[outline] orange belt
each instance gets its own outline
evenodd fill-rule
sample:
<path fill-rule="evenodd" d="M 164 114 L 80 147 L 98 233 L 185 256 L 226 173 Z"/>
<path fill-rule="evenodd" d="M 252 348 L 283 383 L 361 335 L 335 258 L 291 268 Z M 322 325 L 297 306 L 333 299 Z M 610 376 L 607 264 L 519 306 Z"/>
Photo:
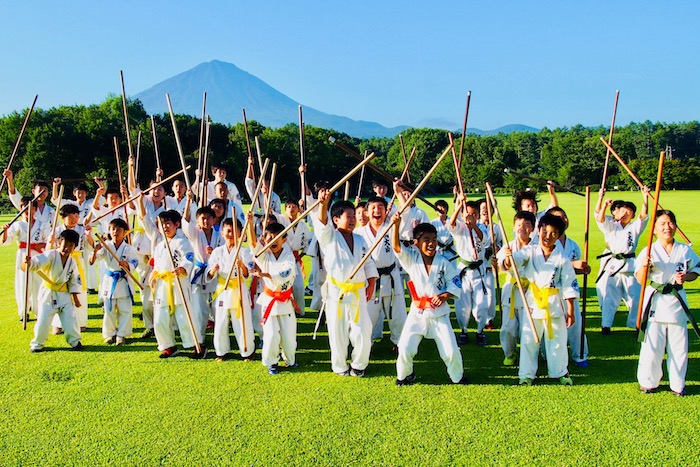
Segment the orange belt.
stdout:
<path fill-rule="evenodd" d="M 424 310 L 428 308 L 433 308 L 432 301 L 433 297 L 427 296 L 419 296 L 417 295 L 413 281 L 408 281 L 407 284 L 410 294 L 412 300 L 416 305 L 419 309 L 419 313 L 423 313 Z"/>
<path fill-rule="evenodd" d="M 43 247 L 39 246 L 39 244 L 37 243 L 30 243 L 30 250 L 33 250 L 38 252 L 39 253 L 43 253 Z M 26 249 L 27 247 L 27 243 L 25 242 L 20 242 L 19 244 L 19 248 L 22 249 Z"/>
<path fill-rule="evenodd" d="M 299 310 L 298 306 L 292 297 L 293 287 L 283 292 L 279 291 L 274 291 L 266 287 L 264 289 L 264 293 L 272 298 L 265 311 L 261 320 L 261 324 L 265 324 L 269 316 L 273 306 L 275 302 L 285 302 L 291 300 L 291 301 L 296 313 L 299 314 Z"/>

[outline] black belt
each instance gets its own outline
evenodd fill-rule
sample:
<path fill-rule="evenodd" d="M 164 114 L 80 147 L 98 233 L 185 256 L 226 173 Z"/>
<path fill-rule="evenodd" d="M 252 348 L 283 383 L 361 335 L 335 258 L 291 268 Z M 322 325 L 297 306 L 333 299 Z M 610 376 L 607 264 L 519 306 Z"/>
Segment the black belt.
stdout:
<path fill-rule="evenodd" d="M 485 295 L 487 294 L 487 290 L 480 270 L 479 269 L 482 264 L 483 264 L 483 260 L 473 261 L 465 261 L 463 260 L 465 264 L 465 268 L 461 270 L 459 276 L 461 281 L 468 270 L 479 270 L 479 274 L 481 281 L 482 289 Z"/>
<path fill-rule="evenodd" d="M 376 282 L 375 288 L 375 292 L 377 295 L 376 300 L 381 300 L 381 297 L 379 295 L 381 280 L 381 276 L 388 275 L 390 276 L 391 290 L 392 290 L 391 297 L 391 301 L 389 307 L 388 313 L 388 317 L 391 321 L 392 317 L 392 312 L 394 297 L 394 293 L 395 285 L 393 276 L 391 274 L 396 266 L 395 262 L 389 266 L 381 268 L 377 268 L 379 276 Z"/>
<path fill-rule="evenodd" d="M 596 259 L 607 257 L 595 282 L 598 282 L 605 272 L 607 266 L 611 259 L 623 260 L 636 257 L 634 252 L 626 253 L 617 253 L 607 252 L 600 255 L 596 256 Z M 610 274 L 610 277 L 614 277 L 618 273 L 626 266 L 626 261 L 616 270 Z"/>
<path fill-rule="evenodd" d="M 691 323 L 696 334 L 700 339 L 700 329 L 696 321 L 687 305 L 680 295 L 678 291 L 683 289 L 682 284 L 662 284 L 651 281 L 650 285 L 654 290 L 651 295 L 643 312 L 638 338 L 638 342 L 643 342 L 649 318 L 653 296 L 658 293 L 665 295 L 668 294 L 672 294 L 680 303 L 688 319 Z"/>

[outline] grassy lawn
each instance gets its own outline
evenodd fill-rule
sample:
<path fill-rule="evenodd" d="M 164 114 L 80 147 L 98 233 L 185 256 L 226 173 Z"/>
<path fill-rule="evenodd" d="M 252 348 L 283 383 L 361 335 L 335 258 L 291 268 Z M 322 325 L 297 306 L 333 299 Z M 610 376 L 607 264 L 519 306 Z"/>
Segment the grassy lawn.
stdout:
<path fill-rule="evenodd" d="M 395 360 L 388 337 L 374 347 L 365 378 L 340 378 L 331 372 L 326 332 L 311 340 L 316 312 L 298 320 L 298 369 L 269 377 L 259 360 L 247 363 L 234 359 L 216 364 L 211 354 L 204 362 L 181 357 L 159 361 L 155 341 L 134 339 L 124 348 L 107 347 L 101 342 L 101 311 L 91 298 L 89 330 L 83 334 L 84 352 L 70 352 L 62 336 L 50 336 L 45 354 L 28 353 L 34 320 L 23 333 L 12 294 L 15 246 L 0 248 L 0 340 L 2 347 L 0 354 L 0 464 L 5 465 L 281 465 L 389 464 L 394 465 L 518 464 L 591 465 L 692 464 L 697 463 L 700 383 L 700 342 L 691 332 L 687 398 L 674 397 L 664 381 L 660 394 L 640 395 L 635 377 L 639 347 L 635 333 L 624 328 L 625 309 L 617 314 L 612 336 L 602 336 L 594 286 L 590 280 L 587 328 L 591 355 L 588 369 L 569 365 L 575 386 L 564 388 L 546 378 L 546 366 L 541 362 L 540 376 L 533 387 L 517 387 L 517 367 L 503 367 L 497 330 L 488 331 L 488 346 L 477 347 L 473 334 L 462 352 L 472 386 L 452 386 L 432 341 L 423 341 L 415 368 L 419 383 L 411 387 L 395 387 Z M 662 205 L 675 211 L 681 227 L 691 239 L 700 239 L 700 219 L 692 215 L 700 197 L 699 192 L 664 192 Z M 583 244 L 583 198 L 563 193 L 559 200 L 571 219 L 570 236 Z M 599 268 L 594 256 L 603 250 L 603 237 L 592 222 L 590 254 L 593 271 Z M 699 280 L 688 287 L 691 309 L 700 307 Z M 508 196 L 498 199 L 509 228 L 513 214 Z M 640 193 L 619 193 L 641 207 Z M 134 337 L 144 329 L 135 317 Z"/>

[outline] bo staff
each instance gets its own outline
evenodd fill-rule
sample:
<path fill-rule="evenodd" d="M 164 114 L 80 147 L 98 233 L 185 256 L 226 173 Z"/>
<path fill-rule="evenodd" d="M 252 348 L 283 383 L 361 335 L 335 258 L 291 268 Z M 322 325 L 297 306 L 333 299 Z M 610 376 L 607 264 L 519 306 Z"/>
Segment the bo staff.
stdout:
<path fill-rule="evenodd" d="M 26 129 L 30 116 L 32 115 L 35 104 L 38 98 L 38 95 L 36 95 L 26 115 L 22 125 L 17 139 L 9 160 L 6 170 L 10 169 L 16 155 L 23 135 Z M 7 178 L 3 175 L 2 181 L 0 184 L 0 193 L 4 186 Z"/>
<path fill-rule="evenodd" d="M 142 135 L 141 131 L 138 131 L 137 138 L 136 156 L 135 165 L 135 172 L 134 177 L 138 180 L 139 169 L 140 163 L 141 141 L 141 137 Z"/>
<path fill-rule="evenodd" d="M 262 160 L 262 155 L 260 142 L 258 136 L 255 136 L 254 138 L 257 158 L 260 169 L 263 167 Z M 262 201 L 257 198 L 251 201 L 254 207 L 256 203 L 261 212 L 264 208 L 263 204 L 264 200 Z M 261 179 L 262 177 L 262 169 L 261 171 Z M 254 175 L 254 168 L 253 173 Z"/>
<path fill-rule="evenodd" d="M 226 281 L 224 285 L 224 289 L 228 287 L 230 281 L 233 273 L 233 268 L 238 258 L 241 247 L 243 242 L 242 236 L 240 240 L 236 245 L 236 249 L 234 255 L 234 260 L 228 272 L 226 277 Z M 269 164 L 269 158 L 264 163 L 260 178 L 257 184 L 255 192 L 255 197 L 258 196 L 261 190 L 264 177 L 267 171 Z M 243 226 L 242 232 L 245 233 L 249 226 L 250 222 L 250 217 L 246 216 L 245 222 Z M 251 205 L 251 210 L 253 209 Z"/>
<path fill-rule="evenodd" d="M 659 203 L 659 198 L 661 187 L 663 168 L 665 157 L 665 152 L 661 151 L 659 159 L 653 209 L 650 218 L 650 225 L 646 253 L 646 266 L 642 268 L 643 280 L 641 289 L 637 314 L 636 326 L 637 330 L 641 330 L 641 322 L 644 309 L 644 304 L 645 292 L 650 268 L 649 263 L 651 259 L 651 251 L 654 233 L 654 228 L 657 216 L 657 210 L 662 209 Z"/>
<path fill-rule="evenodd" d="M 58 200 L 54 214 L 54 218 L 52 223 L 52 227 L 50 239 L 51 243 L 51 247 L 54 247 L 56 245 L 55 238 L 55 233 L 56 229 L 62 201 L 63 201 L 64 189 L 64 185 L 61 185 L 59 192 L 59 196 Z"/>
<path fill-rule="evenodd" d="M 611 154 L 615 157 L 625 170 L 637 184 L 641 188 L 645 187 L 641 181 L 613 148 L 607 142 L 602 136 L 601 140 L 606 146 L 609 150 Z M 692 242 L 690 240 L 678 226 L 676 231 L 683 237 L 684 241 L 692 246 Z M 658 209 L 663 209 L 662 205 L 658 205 Z M 649 196 L 652 196 L 652 200 L 656 198 L 650 194 Z"/>
<path fill-rule="evenodd" d="M 439 165 L 449 153 L 453 146 L 451 142 L 450 144 L 440 156 L 415 189 L 398 210 L 399 217 L 406 209 L 409 209 L 417 195 L 417 194 L 427 182 Z M 375 242 L 373 244 L 356 267 L 352 271 L 346 280 L 346 281 L 350 281 L 364 265 L 378 245 L 383 242 L 385 236 L 389 233 L 390 229 L 395 227 L 394 223 L 389 223 L 381 233 L 377 235 Z"/>
<path fill-rule="evenodd" d="M 464 146 L 465 142 L 465 138 L 467 130 L 467 125 L 469 110 L 470 105 L 471 91 L 468 91 L 467 96 L 465 115 L 463 127 L 461 136 L 459 157 L 458 158 L 458 166 L 461 170 L 461 162 L 462 162 Z"/>
<path fill-rule="evenodd" d="M 183 171 L 186 185 L 188 190 L 191 190 L 191 185 L 185 164 L 184 154 L 180 140 L 179 135 L 176 124 L 175 115 L 173 111 L 169 95 L 170 94 L 166 93 L 166 98 L 169 110 L 174 133 L 177 147 L 178 153 Z"/>
<path fill-rule="evenodd" d="M 562 190 L 584 197 L 584 194 L 560 185 L 554 182 L 549 182 L 545 180 L 529 176 L 512 170 L 508 168 L 504 168 L 504 172 L 511 174 L 524 179 L 534 181 L 534 182 L 546 185 L 550 185 L 556 189 Z"/>
<path fill-rule="evenodd" d="M 122 260 L 116 255 L 116 254 L 106 243 L 99 234 L 95 234 L 95 238 L 110 256 L 118 263 Z M 141 290 L 143 290 L 143 287 L 140 282 L 133 274 L 130 270 L 127 270 L 122 268 L 124 271 Z"/>
<path fill-rule="evenodd" d="M 272 197 L 274 190 L 273 191 L 276 176 L 277 164 L 273 162 L 270 183 L 268 187 L 268 191 L 265 204 L 265 209 L 264 222 L 262 227 L 264 231 L 264 229 L 268 224 L 269 218 L 269 214 L 271 209 L 271 205 Z M 262 181 L 265 179 L 261 176 L 260 181 Z"/>
<path fill-rule="evenodd" d="M 400 179 L 403 181 L 405 179 L 409 181 L 410 184 L 410 181 L 409 168 L 415 156 L 417 151 L 417 147 L 415 146 L 414 146 L 408 158 Z"/>
<path fill-rule="evenodd" d="M 459 192 L 465 203 L 466 199 L 461 178 L 459 161 L 454 146 L 453 136 L 451 132 L 448 132 L 448 137 L 452 149 L 451 150 L 453 156 L 453 160 L 455 168 Z M 478 253 L 473 235 L 471 229 L 466 229 L 468 230 L 468 234 L 473 251 L 475 260 L 478 258 Z M 464 215 L 466 221 L 466 205 Z"/>
<path fill-rule="evenodd" d="M 162 185 L 173 179 L 183 173 L 184 169 L 183 169 L 164 179 L 152 185 L 138 194 L 129 198 L 118 205 L 114 207 L 92 220 L 91 220 L 90 224 L 94 224 L 99 220 L 111 213 L 128 204 L 138 199 L 142 195 L 140 194 L 145 194 Z M 186 169 L 190 169 L 190 166 L 187 166 Z"/>
<path fill-rule="evenodd" d="M 489 200 L 487 196 L 486 203 L 487 210 L 487 214 L 489 221 L 489 231 L 493 254 L 495 256 L 498 252 L 495 240 L 495 235 L 493 221 L 493 210 L 490 199 Z M 502 306 L 501 291 L 499 275 L 497 266 L 492 266 L 492 270 L 494 275 L 496 288 L 496 298 L 499 310 L 502 316 L 503 311 Z"/>
<path fill-rule="evenodd" d="M 33 220 L 34 213 L 32 209 L 32 203 L 30 201 L 28 211 L 27 229 L 26 240 L 26 258 L 25 279 L 24 286 L 25 284 L 24 310 L 22 318 L 23 326 L 23 330 L 26 330 L 27 326 L 29 307 L 30 293 L 29 289 L 30 275 L 31 247 L 31 229 L 34 219 Z M 38 315 L 38 310 L 34 310 L 37 315 Z"/>
<path fill-rule="evenodd" d="M 347 153 L 354 157 L 359 161 L 363 161 L 363 157 L 359 154 L 354 151 L 344 144 L 340 142 L 334 137 L 329 137 L 329 141 Z M 387 172 L 371 163 L 366 165 L 380 176 L 392 184 L 395 178 Z M 421 200 L 429 206 L 435 210 L 435 205 L 430 201 L 421 195 L 419 193 L 416 197 Z M 404 183 L 402 184 L 410 190 L 413 188 L 410 184 Z"/>
<path fill-rule="evenodd" d="M 156 171 L 160 173 L 161 166 L 158 148 L 156 129 L 155 119 L 153 115 L 150 115 L 153 138 L 154 151 L 156 166 Z"/>
<path fill-rule="evenodd" d="M 345 182 L 344 197 L 344 201 L 346 201 L 349 199 L 350 193 L 350 182 L 349 180 Z"/>
<path fill-rule="evenodd" d="M 614 132 L 615 121 L 619 95 L 619 90 L 616 90 L 615 100 L 610 129 L 608 140 L 608 144 L 612 145 L 612 140 Z M 605 189 L 610 156 L 610 152 L 609 148 L 606 152 L 605 164 L 601 183 L 601 187 Z"/>
<path fill-rule="evenodd" d="M 579 357 L 582 361 L 584 357 L 585 337 L 585 327 L 586 321 L 587 299 L 588 274 L 583 274 L 583 289 L 581 295 L 582 302 L 581 313 L 581 318 L 580 353 Z M 590 213 L 590 186 L 586 186 L 585 211 L 584 236 L 583 260 L 587 265 L 588 261 L 589 239 Z"/>
<path fill-rule="evenodd" d="M 528 321 L 532 331 L 535 342 L 539 344 L 540 340 L 536 330 L 532 315 L 517 267 L 511 255 L 511 270 L 513 271 L 520 294 L 522 300 L 525 308 Z M 500 212 L 497 206 L 496 200 L 489 182 L 486 182 L 487 195 L 492 204 L 494 212 L 498 218 L 499 226 L 502 232 L 504 245 L 509 245 L 506 232 Z"/>
<path fill-rule="evenodd" d="M 192 331 L 196 351 L 199 355 L 202 351 L 200 344 L 198 340 L 197 334 L 186 298 L 182 284 L 176 270 L 177 268 L 173 257 L 169 239 L 165 233 L 163 224 L 160 218 L 158 218 L 159 229 L 165 243 L 172 270 L 175 275 L 174 281 L 177 285 L 177 290 L 178 290 L 186 313 L 187 319 Z"/>
<path fill-rule="evenodd" d="M 249 134 L 246 113 L 244 107 L 242 110 L 244 132 L 246 143 L 248 158 L 252 158 L 252 152 Z M 262 173 L 262 165 L 260 156 L 258 158 L 259 168 Z"/>
<path fill-rule="evenodd" d="M 11 221 L 4 226 L 0 232 L 1 237 L 9 227 L 21 217 L 29 208 L 32 203 L 36 202 L 39 196 L 40 196 L 47 190 L 43 189 L 36 195 L 28 204 L 23 207 Z"/>
<path fill-rule="evenodd" d="M 358 187 L 357 198 L 361 198 L 364 177 L 366 166 L 363 166 L 360 173 L 360 178 Z M 368 153 L 366 150 L 363 157 L 366 158 Z"/>
<path fill-rule="evenodd" d="M 243 301 L 243 293 L 242 284 L 243 278 L 240 269 L 238 265 L 238 256 L 236 255 L 233 260 L 236 265 L 235 267 L 236 271 L 236 275 L 238 279 L 238 296 L 239 306 L 241 318 L 241 323 L 243 342 L 243 351 L 247 353 L 247 335 L 245 323 L 245 313 Z M 236 224 L 234 221 L 233 230 L 233 236 L 234 244 L 238 246 L 238 240 Z M 233 219 L 237 219 L 235 204 L 233 210 Z"/>
<path fill-rule="evenodd" d="M 128 118 L 127 102 L 124 83 L 123 73 L 120 69 L 120 76 L 122 96 L 122 102 L 123 112 L 128 149 L 128 154 L 131 158 L 133 155 L 131 140 L 130 135 L 130 130 Z"/>
<path fill-rule="evenodd" d="M 261 249 L 255 256 L 257 258 L 268 249 L 271 244 L 277 241 L 285 235 L 286 235 L 288 231 L 295 227 L 297 223 L 303 219 L 317 207 L 321 204 L 321 200 L 318 199 L 295 219 L 284 229 Z M 333 193 L 339 189 L 348 180 L 365 165 L 377 155 L 373 151 L 361 162 L 356 166 L 334 185 L 326 191 Z"/>
<path fill-rule="evenodd" d="M 305 169 L 306 162 L 305 161 L 304 126 L 302 111 L 302 107 L 300 104 L 298 107 L 299 121 L 300 161 L 301 166 Z M 304 200 L 304 205 L 306 205 L 306 173 L 304 169 L 300 174 L 301 191 L 301 195 L 300 199 Z"/>
<path fill-rule="evenodd" d="M 205 135 L 205 139 L 204 152 L 202 156 L 202 164 L 200 172 L 201 181 L 200 182 L 201 189 L 200 190 L 200 206 L 205 206 L 208 201 L 208 173 L 209 151 L 210 131 L 211 127 L 209 119 L 207 116 Z"/>
<path fill-rule="evenodd" d="M 403 174 L 401 178 L 402 180 L 405 176 L 407 180 L 410 184 L 410 175 L 408 175 L 407 169 L 409 165 L 408 159 L 406 155 L 406 152 L 404 142 L 401 134 L 399 134 L 399 138 L 401 150 L 402 155 L 405 169 Z"/>
<path fill-rule="evenodd" d="M 203 92 L 202 115 L 200 122 L 200 135 L 199 139 L 198 162 L 198 167 L 201 171 L 202 153 L 205 135 L 205 128 L 206 106 L 206 99 L 207 97 L 206 92 Z"/>
<path fill-rule="evenodd" d="M 115 153 L 116 160 L 117 170 L 120 187 L 124 184 L 122 175 L 120 157 L 117 137 L 113 137 Z M 124 219 L 127 224 L 127 228 L 129 226 L 128 215 L 128 211 L 126 205 L 124 205 Z M 128 236 L 129 240 L 130 240 L 130 235 Z"/>

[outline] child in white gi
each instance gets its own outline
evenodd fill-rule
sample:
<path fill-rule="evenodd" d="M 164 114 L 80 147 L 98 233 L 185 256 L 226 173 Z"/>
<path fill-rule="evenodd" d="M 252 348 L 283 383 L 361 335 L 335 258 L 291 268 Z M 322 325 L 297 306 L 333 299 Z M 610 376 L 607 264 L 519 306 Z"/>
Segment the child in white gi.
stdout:
<path fill-rule="evenodd" d="M 639 217 L 633 221 L 636 210 L 636 206 L 632 202 L 607 200 L 603 203 L 605 189 L 601 189 L 595 209 L 595 214 L 598 227 L 604 235 L 606 244 L 609 251 L 597 257 L 601 260 L 601 272 L 596 280 L 596 286 L 599 297 L 603 297 L 601 305 L 602 321 L 601 326 L 603 335 L 609 335 L 620 302 L 624 300 L 629 309 L 627 321 L 627 327 L 636 328 L 636 316 L 638 308 L 638 299 L 640 295 L 640 286 L 634 277 L 634 264 L 635 252 L 639 238 L 645 228 L 648 221 L 648 186 L 642 190 L 643 204 Z M 605 210 L 610 205 L 612 217 L 605 216 Z"/>
<path fill-rule="evenodd" d="M 515 277 L 511 270 L 506 270 L 507 278 L 501 290 L 501 299 L 503 308 L 500 332 L 499 333 L 500 341 L 504 354 L 503 364 L 509 366 L 514 365 L 517 361 L 516 346 L 520 336 L 521 324 L 523 317 L 524 308 Z M 531 234 L 535 227 L 535 215 L 528 211 L 519 211 L 514 218 L 514 229 L 516 236 L 509 245 L 511 251 L 515 252 L 531 243 Z M 505 257 L 505 252 L 502 248 L 497 255 L 499 267 L 504 271 L 503 264 Z M 528 283 L 523 280 L 523 288 L 527 292 Z"/>
<path fill-rule="evenodd" d="M 324 189 L 319 191 L 320 205 L 316 215 L 312 217 L 315 234 L 322 252 L 327 275 L 325 284 L 327 292 L 325 304 L 331 356 L 331 366 L 333 371 L 341 376 L 350 376 L 362 377 L 369 362 L 371 343 L 372 323 L 367 310 L 367 302 L 372 298 L 378 273 L 372 259 L 369 257 L 353 278 L 349 277 L 352 272 L 361 262 L 369 248 L 361 236 L 353 233 L 356 221 L 354 205 L 347 201 L 339 201 L 333 204 L 330 215 L 333 223 L 328 222 L 328 205 L 330 201 L 330 193 Z M 349 343 L 353 346 L 350 367 L 347 361 Z"/>
<path fill-rule="evenodd" d="M 637 372 L 637 376 L 641 391 L 647 393 L 654 392 L 658 387 L 663 374 L 662 365 L 665 350 L 667 355 L 667 368 L 670 388 L 672 392 L 679 396 L 686 395 L 685 383 L 688 361 L 688 332 L 687 325 L 689 318 L 696 333 L 700 338 L 700 331 L 688 308 L 686 293 L 683 287 L 684 282 L 694 281 L 700 273 L 700 258 L 688 245 L 675 241 L 674 236 L 677 229 L 675 216 L 672 211 L 662 210 L 657 212 L 654 230 L 657 240 L 651 245 L 651 259 L 647 259 L 648 251 L 645 247 L 635 262 L 635 277 L 640 283 L 644 282 L 644 266 L 650 266 L 649 279 L 645 292 L 644 311 L 640 332 L 642 341 Z"/>
<path fill-rule="evenodd" d="M 461 286 L 458 271 L 444 256 L 437 254 L 437 231 L 433 225 L 426 223 L 418 224 L 413 230 L 415 248 L 402 245 L 399 239 L 398 225 L 401 219 L 397 213 L 392 219 L 396 227 L 392 230 L 392 246 L 402 266 L 407 272 L 410 278 L 408 285 L 412 300 L 410 310 L 402 331 L 398 346 L 397 371 L 396 385 L 408 385 L 414 383 L 416 378 L 413 368 L 413 361 L 423 337 L 435 340 L 440 356 L 446 364 L 448 375 L 454 384 L 469 384 L 468 378 L 464 374 L 462 358 L 449 318 L 450 309 L 446 299 L 461 294 Z"/>
<path fill-rule="evenodd" d="M 42 223 L 50 223 L 54 216 L 55 210 L 45 202 L 49 194 L 49 187 L 47 183 L 43 181 L 37 181 L 33 186 L 31 198 L 36 197 L 36 207 L 34 213 L 34 219 Z M 2 173 L 6 177 L 8 189 L 8 196 L 11 202 L 16 209 L 21 210 L 21 200 L 23 197 L 15 187 L 13 179 L 13 174 L 11 170 L 7 169 Z"/>
<path fill-rule="evenodd" d="M 195 338 L 203 345 L 204 338 L 195 334 L 199 328 L 198 315 L 191 312 L 191 290 L 189 278 L 193 267 L 194 254 L 190 243 L 184 235 L 178 232 L 181 222 L 181 215 L 176 211 L 170 210 L 159 213 L 158 217 L 167 240 L 161 237 L 154 250 L 153 256 L 154 266 L 149 280 L 153 289 L 154 303 L 154 328 L 160 354 L 159 358 L 171 358 L 179 353 L 175 340 L 173 326 L 176 321 L 184 349 L 195 347 Z M 197 359 L 206 358 L 207 348 L 201 344 L 201 352 L 194 351 L 191 357 Z M 147 232 L 154 227 L 145 222 L 144 226 Z M 177 290 L 176 280 L 180 282 L 182 294 Z"/>
<path fill-rule="evenodd" d="M 302 220 L 297 223 L 287 234 L 287 244 L 293 253 L 297 264 L 296 273 L 293 290 L 294 299 L 299 307 L 300 316 L 304 316 L 305 312 L 305 288 L 302 258 L 307 252 L 312 236 L 308 225 Z M 295 220 L 300 214 L 299 202 L 293 199 L 288 199 L 285 203 L 285 216 L 279 216 L 284 224 L 288 225 Z"/>
<path fill-rule="evenodd" d="M 40 307 L 37 313 L 37 322 L 34 329 L 34 337 L 30 344 L 30 351 L 34 353 L 43 351 L 51 327 L 51 323 L 54 313 L 59 315 L 64 329 L 65 339 L 73 350 L 79 351 L 83 349 L 78 322 L 75 313 L 75 307 L 81 306 L 79 296 L 81 289 L 80 279 L 75 259 L 71 257 L 71 253 L 79 241 L 79 235 L 70 229 L 60 233 L 58 249 L 50 250 L 33 258 L 26 257 L 22 267 L 36 271 L 42 280 L 39 290 L 39 299 Z"/>
<path fill-rule="evenodd" d="M 278 364 L 281 354 L 289 368 L 293 369 L 298 367 L 295 356 L 297 344 L 296 339 L 296 314 L 299 308 L 293 297 L 293 285 L 296 274 L 296 261 L 291 250 L 286 244 L 286 236 L 270 243 L 284 228 L 280 223 L 272 223 L 265 228 L 264 234 L 261 242 L 256 246 L 254 251 L 260 251 L 265 244 L 271 244 L 267 250 L 255 259 L 255 265 L 251 272 L 255 276 L 262 279 L 264 283 L 264 291 L 256 298 L 263 311 L 261 321 L 263 328 L 262 364 L 267 367 L 270 375 L 278 375 Z M 254 235 L 251 228 L 250 236 Z"/>
<path fill-rule="evenodd" d="M 126 339 L 132 334 L 132 310 L 134 289 L 130 279 L 126 273 L 135 269 L 139 262 L 135 251 L 125 240 L 127 225 L 123 219 L 115 218 L 109 223 L 109 234 L 112 240 L 106 240 L 105 245 L 119 258 L 119 262 L 100 245 L 96 246 L 90 258 L 91 265 L 98 259 L 105 264 L 105 274 L 100 285 L 100 296 L 103 302 L 104 312 L 102 332 L 105 343 L 109 345 L 115 344 L 121 346 L 126 344 Z"/>
<path fill-rule="evenodd" d="M 490 244 L 489 238 L 476 224 L 480 205 L 474 201 L 465 202 L 460 194 L 455 207 L 455 212 L 447 224 L 449 230 L 454 240 L 456 250 L 460 257 L 462 294 L 455 302 L 455 310 L 461 331 L 458 343 L 463 346 L 467 341 L 467 328 L 472 315 L 477 320 L 477 345 L 486 346 L 486 336 L 484 329 L 487 323 L 489 310 L 488 291 L 484 280 L 486 272 L 485 257 L 485 250 Z M 459 220 L 461 209 L 465 209 L 464 222 Z"/>
<path fill-rule="evenodd" d="M 494 321 L 496 314 L 496 307 L 498 298 L 496 291 L 496 278 L 494 273 L 497 273 L 497 267 L 495 261 L 496 254 L 503 245 L 503 237 L 499 224 L 492 225 L 493 231 L 493 238 L 491 238 L 491 225 L 493 222 L 488 213 L 489 211 L 486 199 L 478 200 L 480 217 L 476 224 L 489 239 L 490 246 L 485 251 L 485 271 L 484 280 L 487 290 L 487 300 L 489 308 L 486 329 L 490 330 L 495 329 Z"/>
<path fill-rule="evenodd" d="M 215 306 L 214 345 L 218 361 L 223 361 L 231 348 L 229 333 L 229 322 L 231 325 L 239 348 L 241 359 L 251 359 L 255 351 L 254 334 L 251 309 L 251 300 L 248 285 L 244 281 L 253 265 L 253 260 L 249 248 L 241 247 L 238 259 L 238 267 L 232 267 L 233 257 L 236 247 L 236 241 L 240 241 L 242 234 L 242 225 L 237 219 L 227 218 L 222 223 L 220 233 L 226 243 L 214 249 L 209 258 L 206 275 L 212 279 L 216 277 L 217 287 L 212 297 L 212 302 Z M 231 279 L 227 287 L 225 287 L 229 271 L 231 271 Z"/>
<path fill-rule="evenodd" d="M 396 353 L 398 344 L 407 314 L 406 309 L 403 284 L 399 270 L 400 266 L 392 247 L 390 233 L 387 233 L 381 243 L 374 250 L 371 256 L 377 268 L 379 277 L 376 283 L 375 297 L 366 304 L 373 326 L 373 333 L 372 338 L 376 341 L 383 338 L 384 317 L 387 316 L 390 333 L 390 339 L 393 344 L 392 352 Z M 387 204 L 383 197 L 374 196 L 369 198 L 366 205 L 369 213 L 369 223 L 363 227 L 356 229 L 356 233 L 362 236 L 368 245 L 372 245 L 377 241 L 377 237 L 390 223 L 387 218 Z"/>
<path fill-rule="evenodd" d="M 514 262 L 521 276 L 529 281 L 529 287 L 526 295 L 535 327 L 534 332 L 528 320 L 524 318 L 521 323 L 521 342 L 519 376 L 519 385 L 531 385 L 537 374 L 540 344 L 535 341 L 534 333 L 539 337 L 540 341 L 544 340 L 549 378 L 557 378 L 562 385 L 572 385 L 573 381 L 568 374 L 567 328 L 573 325 L 575 319 L 573 302 L 578 296 L 578 285 L 575 273 L 570 261 L 564 256 L 562 245 L 557 241 L 565 229 L 564 221 L 558 217 L 546 213 L 540 220 L 538 226 L 538 244 L 527 246 L 513 253 L 509 246 L 504 247 L 504 267 L 509 269 Z"/>
<path fill-rule="evenodd" d="M 447 224 L 450 218 L 447 214 L 449 209 L 447 202 L 443 200 L 437 200 L 435 203 L 435 211 L 438 216 L 430 222 L 437 229 L 438 241 L 438 253 L 444 255 L 448 260 L 452 260 L 458 257 L 454 249 L 454 241 L 448 229 Z"/>
<path fill-rule="evenodd" d="M 534 214 L 537 223 L 546 212 L 546 211 L 554 207 L 558 206 L 558 199 L 552 181 L 547 181 L 547 188 L 550 201 L 549 205 L 543 210 L 539 211 L 539 205 L 538 192 L 526 190 L 520 191 L 516 191 L 513 196 L 513 202 L 512 206 L 515 211 L 527 211 Z M 539 230 L 535 229 L 532 234 L 533 245 L 538 243 L 537 235 Z"/>

